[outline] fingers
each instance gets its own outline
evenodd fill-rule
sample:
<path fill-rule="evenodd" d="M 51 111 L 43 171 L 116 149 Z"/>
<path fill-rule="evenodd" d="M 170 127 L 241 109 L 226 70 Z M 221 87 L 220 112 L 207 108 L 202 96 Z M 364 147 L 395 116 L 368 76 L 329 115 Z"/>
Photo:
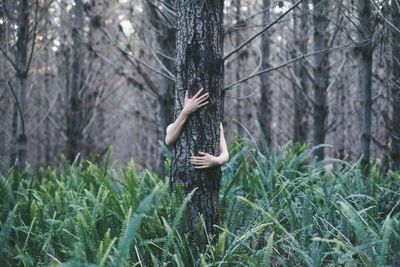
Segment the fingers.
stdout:
<path fill-rule="evenodd" d="M 194 166 L 195 169 L 205 169 L 210 167 L 206 165 L 201 165 L 203 166 Z"/>
<path fill-rule="evenodd" d="M 199 104 L 199 108 L 204 106 L 208 104 L 210 102 L 208 101 L 206 102 L 205 102 L 201 104 Z"/>
<path fill-rule="evenodd" d="M 205 100 L 209 97 L 209 93 L 206 93 L 202 95 L 196 99 L 198 102 L 201 102 Z"/>
<path fill-rule="evenodd" d="M 199 105 L 199 107 L 202 107 L 208 104 L 210 102 L 208 101 L 205 102 Z"/>
<path fill-rule="evenodd" d="M 186 90 L 185 93 L 185 99 L 189 99 L 188 90 Z"/>
<path fill-rule="evenodd" d="M 194 168 L 206 168 L 210 167 L 210 164 L 204 161 L 191 161 L 191 165 L 192 164 Z"/>
<path fill-rule="evenodd" d="M 195 100 L 196 103 L 198 107 L 201 107 L 205 105 L 205 103 L 208 103 L 208 101 L 207 101 L 209 96 L 207 92 L 206 94 L 205 94 L 200 97 L 196 99 Z"/>
<path fill-rule="evenodd" d="M 196 160 L 197 161 L 202 160 L 206 157 L 204 156 L 193 156 L 189 159 L 192 160 Z"/>
<path fill-rule="evenodd" d="M 194 96 L 194 98 L 196 98 L 200 95 L 203 90 L 203 88 L 201 88 Z"/>

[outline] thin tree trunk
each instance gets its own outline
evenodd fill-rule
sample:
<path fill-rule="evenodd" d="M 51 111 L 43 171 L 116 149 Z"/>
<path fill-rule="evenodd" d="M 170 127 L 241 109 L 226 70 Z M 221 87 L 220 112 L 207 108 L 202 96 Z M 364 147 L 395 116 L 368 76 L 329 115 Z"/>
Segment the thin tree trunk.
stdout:
<path fill-rule="evenodd" d="M 260 76 L 261 84 L 261 91 L 260 106 L 258 112 L 258 118 L 262 132 L 265 137 L 265 140 L 268 145 L 271 145 L 272 139 L 272 131 L 271 127 L 272 117 L 272 100 L 271 102 L 273 91 L 271 90 L 270 83 L 269 74 L 264 74 Z M 262 60 L 262 69 L 267 69 L 271 66 L 270 63 L 270 45 L 269 34 L 267 30 L 262 36 L 261 40 Z M 270 0 L 263 0 L 263 7 L 264 11 L 262 17 L 262 21 L 263 25 L 268 25 L 270 21 Z"/>
<path fill-rule="evenodd" d="M 192 237 L 197 223 L 200 223 L 198 213 L 202 214 L 207 233 L 216 237 L 220 231 L 212 225 L 219 224 L 218 206 L 219 202 L 218 198 L 221 178 L 221 170 L 220 166 L 204 170 L 198 170 L 193 168 L 189 161 L 191 155 L 197 155 L 200 150 L 214 155 L 218 154 L 220 132 L 221 110 L 221 91 L 223 84 L 223 0 L 208 0 L 202 1 L 191 0 L 187 1 L 177 1 L 177 54 L 176 58 L 175 119 L 183 107 L 185 90 L 189 91 L 190 98 L 202 87 L 209 93 L 209 104 L 190 116 L 182 132 L 175 145 L 174 150 L 171 174 L 171 192 L 178 181 L 187 193 L 197 187 L 188 206 L 189 232 Z M 205 246 L 206 242 L 205 234 L 200 232 L 200 237 L 194 237 L 202 250 Z"/>
<path fill-rule="evenodd" d="M 346 114 L 347 110 L 345 105 L 346 97 L 344 89 L 344 81 L 340 80 L 339 82 L 338 80 L 337 91 L 337 97 L 338 105 L 337 103 L 338 108 L 337 113 L 338 111 L 338 120 L 336 128 L 337 128 L 336 133 L 337 131 L 336 137 L 337 135 L 337 141 L 336 143 L 338 148 L 337 151 L 337 157 L 341 159 L 344 159 L 345 155 L 345 151 L 346 133 L 345 128 L 346 130 Z"/>
<path fill-rule="evenodd" d="M 326 131 L 325 127 L 328 109 L 326 101 L 326 91 L 329 84 L 329 53 L 322 53 L 315 56 L 314 77 L 315 82 L 314 85 L 314 104 L 313 115 L 314 125 L 313 144 L 314 146 L 325 143 L 325 139 Z M 313 5 L 314 9 L 313 13 L 314 31 L 314 50 L 316 51 L 326 49 L 328 48 L 329 34 L 328 30 L 329 20 L 328 16 L 329 8 L 329 2 L 321 0 L 313 0 Z M 324 157 L 324 149 L 322 146 L 321 148 L 314 150 L 314 156 L 316 156 L 318 160 L 322 160 Z"/>
<path fill-rule="evenodd" d="M 400 47 L 400 33 L 396 30 L 392 30 L 392 60 L 393 82 L 391 83 L 392 105 L 392 124 L 390 129 L 391 143 L 391 149 L 390 154 L 396 168 L 399 169 L 400 167 L 400 59 L 399 55 Z M 392 1 L 392 24 L 398 29 L 400 29 L 400 9 L 398 1 Z"/>
<path fill-rule="evenodd" d="M 158 14 L 153 4 L 149 2 L 148 6 L 149 14 L 149 18 L 152 24 L 159 33 L 157 36 L 158 45 L 160 50 L 159 57 L 164 66 L 172 73 L 174 72 L 174 62 L 170 58 L 174 57 L 176 53 L 176 30 L 174 22 L 175 16 L 168 21 L 163 17 Z M 163 76 L 160 76 L 160 87 L 158 100 L 159 108 L 159 120 L 158 139 L 164 144 L 166 128 L 168 124 L 173 122 L 174 114 L 174 91 L 175 83 Z M 165 154 L 163 149 L 161 149 L 159 155 L 160 159 L 159 164 L 159 176 L 164 179 L 165 176 L 165 167 L 164 169 Z M 165 0 L 165 4 L 169 6 L 173 6 L 173 0 Z M 166 73 L 166 72 L 163 68 L 159 71 Z"/>
<path fill-rule="evenodd" d="M 10 104 L 9 106 L 10 101 L 7 101 L 6 98 L 9 92 L 3 91 L 6 86 L 6 62 L 4 58 L 0 56 L 0 89 L 3 94 L 0 98 L 0 174 L 8 168 L 5 160 L 2 160 L 6 155 L 5 151 L 7 139 L 6 138 L 6 134 L 7 128 L 5 127 L 9 122 L 8 116 L 6 116 L 8 110 L 10 110 Z M 8 24 L 7 22 L 3 22 L 0 26 L 0 46 L 5 48 L 6 40 L 6 28 Z M 4 20 L 4 10 L 0 8 L 0 18 Z"/>
<path fill-rule="evenodd" d="M 308 88 L 309 84 L 305 68 L 300 62 L 295 65 L 296 70 L 296 74 L 300 81 L 300 89 L 296 86 L 294 90 L 294 118 L 294 131 L 293 142 L 307 143 L 308 123 L 308 101 L 306 96 L 308 93 Z M 308 21 L 309 17 L 307 14 L 308 8 L 308 0 L 304 0 L 301 7 L 300 12 L 301 14 L 300 19 L 299 32 L 297 29 L 297 23 L 294 24 L 295 30 L 295 47 L 299 50 L 301 54 L 307 54 L 308 46 L 307 47 L 308 39 Z M 298 56 L 297 52 L 295 56 Z"/>
<path fill-rule="evenodd" d="M 235 40 L 235 47 L 238 47 L 242 42 L 242 38 L 241 29 L 240 29 L 243 25 L 241 21 L 241 4 L 240 0 L 234 0 L 236 9 L 235 16 L 236 25 Z M 242 122 L 242 100 L 241 100 L 243 93 L 244 84 L 239 84 L 236 89 L 235 96 L 234 108 L 237 121 Z M 242 70 L 242 60 L 245 50 L 239 52 L 239 56 L 236 62 L 235 69 L 235 79 L 240 81 Z M 243 127 L 238 123 L 236 123 L 236 130 L 240 138 L 243 136 Z"/>
<path fill-rule="evenodd" d="M 372 80 L 372 48 L 371 39 L 372 37 L 371 8 L 369 0 L 358 0 L 358 11 L 360 35 L 361 40 L 368 40 L 368 45 L 359 48 L 360 56 L 359 81 L 359 86 L 361 93 L 361 139 L 359 152 L 359 156 L 363 158 L 361 162 L 364 170 L 364 175 L 368 172 L 370 156 L 371 128 L 372 104 L 371 94 Z"/>
<path fill-rule="evenodd" d="M 27 80 L 28 73 L 27 66 L 29 29 L 29 11 L 28 0 L 19 0 L 18 15 L 18 24 L 16 49 L 16 53 L 15 57 L 16 61 L 16 74 L 17 92 L 19 109 L 17 121 L 17 137 L 16 141 L 17 153 L 17 165 L 20 170 L 24 169 L 26 165 L 26 156 L 27 150 L 26 146 L 27 142 L 25 131 L 26 126 L 25 121 L 26 116 Z"/>
<path fill-rule="evenodd" d="M 51 158 L 52 144 L 51 133 L 52 127 L 50 126 L 50 122 L 49 118 L 46 118 L 44 122 L 45 136 L 45 140 L 44 144 L 43 144 L 45 148 L 44 157 L 44 162 L 45 166 L 49 166 L 51 163 Z M 47 95 L 47 108 L 49 109 L 51 104 L 49 100 L 49 95 L 50 97 L 49 90 L 50 77 L 49 68 L 49 49 L 48 45 L 45 45 L 44 48 L 45 74 L 44 72 L 44 86 L 43 90 L 45 95 Z M 48 34 L 49 20 L 50 19 L 46 17 L 45 28 L 45 36 L 49 35 Z"/>
<path fill-rule="evenodd" d="M 83 5 L 82 0 L 76 0 L 73 12 L 73 21 L 72 38 L 73 42 L 72 53 L 72 66 L 71 70 L 72 72 L 68 97 L 68 104 L 69 106 L 67 114 L 67 153 L 68 159 L 72 162 L 79 152 L 80 142 L 82 139 L 81 125 L 82 105 L 82 101 L 79 92 L 81 87 L 82 79 L 82 40 L 81 41 L 83 30 Z"/>
<path fill-rule="evenodd" d="M 17 105 L 14 101 L 12 118 L 11 133 L 11 144 L 15 144 L 16 142 L 17 135 L 18 111 Z M 17 156 L 17 152 L 16 148 L 12 147 L 11 149 L 10 156 L 10 167 L 14 166 L 16 164 Z"/>

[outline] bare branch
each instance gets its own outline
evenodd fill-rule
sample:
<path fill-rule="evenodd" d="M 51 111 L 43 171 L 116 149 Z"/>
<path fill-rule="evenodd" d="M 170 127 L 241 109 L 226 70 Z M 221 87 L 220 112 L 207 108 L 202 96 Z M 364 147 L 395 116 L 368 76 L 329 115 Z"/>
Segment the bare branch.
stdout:
<path fill-rule="evenodd" d="M 127 59 L 130 59 L 130 62 L 134 64 L 137 68 L 139 62 L 141 64 L 150 70 L 174 82 L 175 82 L 175 78 L 168 75 L 157 70 L 153 67 L 149 65 L 143 61 L 134 56 L 123 48 L 111 38 L 107 32 L 104 28 L 101 28 L 102 32 L 105 33 L 105 34 L 110 41 L 114 43 L 117 48 L 122 52 Z"/>
<path fill-rule="evenodd" d="M 239 84 L 262 74 L 277 70 L 290 64 L 295 62 L 317 54 L 324 53 L 330 53 L 330 52 L 346 48 L 351 48 L 364 46 L 369 44 L 369 40 L 363 40 L 365 41 L 356 42 L 358 43 L 354 44 L 353 43 L 333 48 L 325 49 L 317 51 L 312 52 L 307 54 L 304 54 L 298 57 L 292 59 L 280 65 L 263 70 L 256 73 L 233 83 L 222 89 L 224 91 L 225 91 Z"/>
<path fill-rule="evenodd" d="M 286 15 L 300 4 L 303 0 L 299 0 L 291 7 L 285 12 L 272 22 L 268 25 L 262 29 L 257 33 L 251 37 L 243 43 L 237 47 L 232 51 L 226 55 L 223 59 L 224 61 L 235 53 L 237 52 L 255 39 L 270 28 Z"/>
<path fill-rule="evenodd" d="M 2 53 L 10 64 L 11 64 L 15 71 L 17 71 L 18 70 L 16 65 L 14 61 L 8 53 L 6 52 L 1 46 L 0 49 Z"/>

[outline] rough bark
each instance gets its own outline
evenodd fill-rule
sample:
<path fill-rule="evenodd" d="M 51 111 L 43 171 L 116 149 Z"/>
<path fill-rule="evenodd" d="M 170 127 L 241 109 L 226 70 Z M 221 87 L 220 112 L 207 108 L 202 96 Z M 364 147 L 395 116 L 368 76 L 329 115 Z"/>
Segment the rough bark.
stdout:
<path fill-rule="evenodd" d="M 258 113 L 258 118 L 260 125 L 262 131 L 268 145 L 271 145 L 272 139 L 272 130 L 271 126 L 272 118 L 272 100 L 271 102 L 273 91 L 271 90 L 270 83 L 269 74 L 264 74 L 260 76 L 261 84 L 261 92 L 260 105 Z M 269 33 L 267 30 L 262 36 L 261 40 L 262 60 L 262 69 L 267 69 L 271 67 L 270 62 L 270 46 Z M 263 0 L 263 7 L 264 11 L 262 17 L 262 21 L 263 25 L 268 25 L 270 22 L 270 0 Z"/>
<path fill-rule="evenodd" d="M 27 82 L 28 72 L 27 68 L 28 54 L 29 28 L 29 5 L 28 0 L 20 0 L 18 8 L 18 22 L 17 39 L 15 55 L 17 94 L 19 109 L 17 121 L 17 141 L 16 145 L 17 149 L 17 165 L 20 170 L 24 169 L 26 165 L 27 141 L 25 130 L 27 87 Z"/>
<path fill-rule="evenodd" d="M 79 95 L 80 87 L 81 89 L 82 77 L 82 44 L 81 35 L 83 32 L 83 4 L 81 0 L 76 0 L 73 10 L 73 16 L 72 43 L 72 61 L 70 87 L 66 89 L 70 91 L 67 93 L 68 99 L 67 122 L 67 128 L 66 132 L 67 140 L 67 156 L 70 161 L 73 161 L 79 151 L 80 146 L 80 142 L 83 138 L 81 130 L 82 105 L 82 101 Z"/>
<path fill-rule="evenodd" d="M 187 193 L 197 187 L 195 192 L 188 206 L 189 232 L 192 237 L 199 218 L 198 213 L 202 214 L 208 235 L 217 236 L 219 232 L 213 224 L 219 224 L 218 203 L 218 193 L 220 188 L 221 168 L 217 167 L 203 170 L 194 169 L 189 161 L 190 155 L 198 155 L 199 150 L 215 155 L 219 154 L 219 148 L 221 112 L 221 91 L 223 84 L 223 0 L 202 0 L 177 1 L 177 39 L 176 72 L 175 105 L 174 113 L 175 119 L 183 107 L 185 90 L 189 91 L 190 98 L 202 87 L 209 93 L 209 104 L 190 116 L 184 127 L 174 147 L 171 175 L 171 193 L 177 182 L 183 185 L 184 192 Z M 195 239 L 202 249 L 206 242 L 205 233 L 200 233 L 200 240 Z"/>
<path fill-rule="evenodd" d="M 328 109 L 326 99 L 326 91 L 329 84 L 329 53 L 320 53 L 315 56 L 314 71 L 314 97 L 313 120 L 313 144 L 314 146 L 325 143 L 325 139 L 326 131 L 325 127 Z M 316 51 L 326 49 L 328 48 L 329 36 L 328 28 L 329 22 L 328 14 L 329 10 L 329 2 L 321 0 L 313 0 L 313 5 L 314 9 L 313 13 L 314 33 L 314 50 Z M 324 149 L 322 146 L 321 148 L 314 150 L 314 156 L 316 156 L 318 160 L 322 160 L 324 157 Z"/>
<path fill-rule="evenodd" d="M 359 76 L 359 87 L 361 94 L 361 141 L 360 143 L 359 156 L 363 158 L 361 162 L 365 172 L 368 170 L 370 157 L 371 129 L 372 103 L 371 95 L 372 79 L 372 48 L 371 39 L 372 37 L 371 8 L 369 0 L 357 0 L 357 7 L 359 23 L 360 37 L 361 40 L 368 40 L 368 45 L 359 48 L 360 59 Z"/>
<path fill-rule="evenodd" d="M 300 82 L 300 89 L 296 85 L 294 88 L 294 125 L 293 142 L 305 143 L 307 142 L 308 122 L 308 102 L 307 97 L 309 84 L 305 67 L 301 62 L 295 63 L 295 72 Z M 298 49 L 301 54 L 307 54 L 308 48 L 308 30 L 309 26 L 308 21 L 309 17 L 307 12 L 309 8 L 308 5 L 308 0 L 305 0 L 302 4 L 300 11 L 300 21 L 299 30 L 296 28 L 298 27 L 297 23 L 294 23 L 294 32 L 295 30 L 294 39 L 296 51 Z M 297 16 L 294 17 L 294 22 L 297 22 Z M 296 52 L 295 57 L 300 56 Z"/>
<path fill-rule="evenodd" d="M 392 105 L 392 124 L 390 129 L 391 143 L 390 154 L 396 168 L 399 169 L 400 167 L 400 59 L 399 55 L 400 47 L 400 33 L 396 30 L 392 30 L 392 68 L 393 82 L 391 83 Z M 400 29 L 400 9 L 398 1 L 392 1 L 392 24 L 398 29 Z"/>

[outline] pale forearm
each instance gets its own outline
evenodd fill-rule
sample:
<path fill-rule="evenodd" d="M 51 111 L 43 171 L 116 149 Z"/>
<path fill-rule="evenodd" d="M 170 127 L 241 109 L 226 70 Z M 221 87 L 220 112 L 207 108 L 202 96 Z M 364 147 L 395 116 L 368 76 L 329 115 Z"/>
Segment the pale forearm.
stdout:
<path fill-rule="evenodd" d="M 185 113 L 187 112 L 181 112 L 175 122 L 171 124 L 167 127 L 166 133 L 165 142 L 167 145 L 173 145 L 180 135 L 183 127 L 188 117 L 189 116 Z"/>
<path fill-rule="evenodd" d="M 218 157 L 217 156 L 219 165 L 222 165 L 229 161 L 229 156 L 228 149 L 225 138 L 224 131 L 222 124 L 221 122 L 220 124 L 220 153 L 221 153 Z"/>
<path fill-rule="evenodd" d="M 228 152 L 224 152 L 222 153 L 217 157 L 215 157 L 216 161 L 219 164 L 217 165 L 222 165 L 229 161 L 229 156 Z"/>

